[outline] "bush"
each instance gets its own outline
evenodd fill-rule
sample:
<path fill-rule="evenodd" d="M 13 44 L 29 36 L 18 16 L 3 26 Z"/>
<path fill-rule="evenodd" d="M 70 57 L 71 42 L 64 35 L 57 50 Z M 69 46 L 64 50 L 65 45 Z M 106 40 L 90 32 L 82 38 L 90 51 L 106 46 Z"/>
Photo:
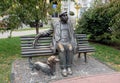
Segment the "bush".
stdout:
<path fill-rule="evenodd" d="M 109 3 L 107 3 L 101 6 L 98 6 L 94 8 L 92 8 L 87 11 L 82 15 L 81 19 L 79 19 L 78 24 L 76 31 L 79 33 L 84 33 L 89 34 L 90 39 L 96 41 L 104 43 L 111 44 L 111 43 L 117 41 L 115 40 L 120 40 L 120 14 L 119 9 L 120 11 L 120 1 L 115 1 L 117 0 L 113 1 Z"/>
<path fill-rule="evenodd" d="M 72 16 L 74 16 L 74 12 L 72 11 L 71 10 L 69 14 Z"/>

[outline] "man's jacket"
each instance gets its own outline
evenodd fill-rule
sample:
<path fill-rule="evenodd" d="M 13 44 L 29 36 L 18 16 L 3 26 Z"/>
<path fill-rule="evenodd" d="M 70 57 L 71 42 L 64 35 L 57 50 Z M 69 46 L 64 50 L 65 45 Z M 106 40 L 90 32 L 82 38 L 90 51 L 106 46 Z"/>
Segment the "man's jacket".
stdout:
<path fill-rule="evenodd" d="M 61 27 L 62 23 L 60 21 L 56 21 L 54 22 L 53 20 L 52 25 L 52 27 L 54 31 L 53 32 L 53 39 L 51 40 L 53 40 L 52 44 L 54 53 L 56 53 L 57 45 L 58 41 L 59 42 L 61 34 Z M 71 43 L 73 47 L 74 53 L 77 51 L 77 43 L 74 31 L 71 21 L 70 20 L 67 22 L 69 29 L 69 31 L 71 39 L 70 43 Z"/>

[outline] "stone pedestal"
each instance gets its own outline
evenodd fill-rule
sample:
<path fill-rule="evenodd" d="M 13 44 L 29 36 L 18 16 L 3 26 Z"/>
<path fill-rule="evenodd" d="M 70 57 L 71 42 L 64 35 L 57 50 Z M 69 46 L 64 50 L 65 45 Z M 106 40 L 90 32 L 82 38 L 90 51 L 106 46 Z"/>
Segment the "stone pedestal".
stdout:
<path fill-rule="evenodd" d="M 43 72 L 39 71 L 34 71 L 34 72 L 29 68 L 29 64 L 27 59 L 23 59 L 14 61 L 12 65 L 11 78 L 11 83 L 46 83 L 58 80 L 69 78 L 80 76 L 85 76 L 99 74 L 105 73 L 109 73 L 116 72 L 105 65 L 103 64 L 91 57 L 88 57 L 88 63 L 86 63 L 85 64 L 84 59 L 83 57 L 79 58 L 77 58 L 77 55 L 75 55 L 73 63 L 73 69 L 72 67 L 73 73 L 73 75 L 68 75 L 68 77 L 64 77 L 61 75 L 61 71 L 59 67 L 59 62 L 56 66 L 56 76 L 50 78 L 50 77 L 46 75 L 45 76 Z M 32 60 L 36 61 L 45 61 L 48 59 L 46 58 L 36 58 Z"/>

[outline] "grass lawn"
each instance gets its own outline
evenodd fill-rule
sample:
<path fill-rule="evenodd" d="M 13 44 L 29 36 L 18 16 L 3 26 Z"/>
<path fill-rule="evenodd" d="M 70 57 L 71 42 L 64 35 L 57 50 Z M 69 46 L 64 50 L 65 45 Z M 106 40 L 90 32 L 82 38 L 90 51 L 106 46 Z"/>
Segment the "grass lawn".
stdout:
<path fill-rule="evenodd" d="M 11 68 L 11 64 L 15 59 L 20 58 L 20 42 L 19 38 L 9 38 L 7 39 L 0 39 L 0 83 L 10 83 L 10 76 Z"/>
<path fill-rule="evenodd" d="M 120 71 L 120 50 L 116 49 L 112 47 L 100 44 L 94 44 L 96 43 L 92 44 L 96 49 L 96 51 L 93 55 L 94 57 L 100 60 L 100 61 L 105 63 L 111 67 L 118 71 Z"/>
<path fill-rule="evenodd" d="M 20 53 L 20 39 L 17 37 L 13 37 L 15 38 L 0 39 L 0 83 L 10 83 L 10 79 L 11 67 L 12 62 L 17 59 L 21 58 Z M 96 48 L 96 52 L 92 54 L 94 55 L 93 56 L 100 60 L 101 61 L 106 63 L 112 67 L 118 70 L 119 72 L 120 70 L 120 50 L 115 49 L 111 47 L 99 44 L 92 43 L 92 45 Z"/>

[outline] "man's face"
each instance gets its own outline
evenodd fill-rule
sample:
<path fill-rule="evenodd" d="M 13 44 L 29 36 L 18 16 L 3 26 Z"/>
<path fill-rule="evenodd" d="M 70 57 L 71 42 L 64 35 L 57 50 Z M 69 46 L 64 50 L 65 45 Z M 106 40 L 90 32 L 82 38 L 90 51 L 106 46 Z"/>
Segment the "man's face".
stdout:
<path fill-rule="evenodd" d="M 63 13 L 60 17 L 60 20 L 65 23 L 67 23 L 68 19 L 67 13 Z"/>

